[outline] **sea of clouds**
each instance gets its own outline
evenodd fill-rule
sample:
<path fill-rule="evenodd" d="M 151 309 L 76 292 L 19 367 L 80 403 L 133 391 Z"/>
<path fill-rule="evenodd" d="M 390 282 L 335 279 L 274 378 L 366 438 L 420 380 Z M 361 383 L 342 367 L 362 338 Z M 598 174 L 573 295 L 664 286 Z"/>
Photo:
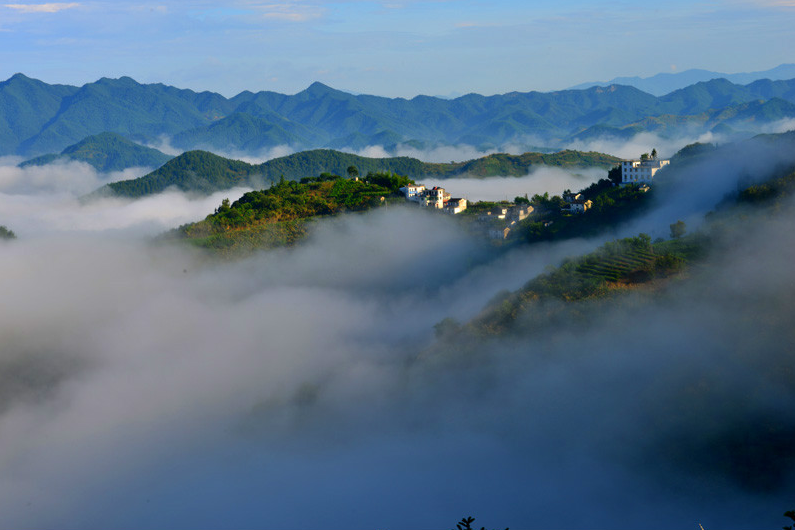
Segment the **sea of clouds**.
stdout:
<path fill-rule="evenodd" d="M 177 245 L 152 245 L 148 237 L 209 214 L 225 196 L 234 200 L 244 189 L 197 199 L 170 192 L 137 201 L 80 202 L 77 198 L 113 177 L 93 174 L 86 166 L 59 169 L 50 180 L 7 164 L 0 168 L 0 221 L 20 236 L 0 247 L 0 528 L 185 528 L 210 527 L 285 528 L 447 528 L 471 513 L 484 526 L 521 528 L 670 527 L 740 528 L 781 526 L 783 510 L 792 509 L 793 466 L 784 461 L 764 462 L 764 453 L 794 440 L 795 418 L 792 347 L 793 291 L 791 212 L 748 221 L 746 235 L 713 255 L 710 274 L 672 286 L 659 297 L 636 295 L 615 306 L 584 305 L 578 322 L 560 322 L 537 334 L 518 333 L 475 347 L 475 355 L 434 354 L 434 325 L 448 316 L 464 322 L 478 314 L 498 292 L 515 289 L 568 256 L 581 254 L 616 236 L 645 232 L 665 237 L 669 223 L 685 218 L 691 229 L 748 175 L 760 178 L 791 155 L 758 148 L 693 166 L 660 190 L 661 202 L 647 215 L 593 239 L 521 247 L 501 253 L 471 235 L 450 217 L 412 209 L 392 208 L 320 222 L 304 243 L 228 263 Z M 576 188 L 577 176 L 541 171 L 525 178 L 484 180 L 506 197 L 541 192 L 532 182 Z M 730 457 L 769 470 L 768 480 L 747 481 Z M 738 431 L 758 434 L 753 448 L 731 437 Z M 454 191 L 470 181 L 444 182 Z"/>

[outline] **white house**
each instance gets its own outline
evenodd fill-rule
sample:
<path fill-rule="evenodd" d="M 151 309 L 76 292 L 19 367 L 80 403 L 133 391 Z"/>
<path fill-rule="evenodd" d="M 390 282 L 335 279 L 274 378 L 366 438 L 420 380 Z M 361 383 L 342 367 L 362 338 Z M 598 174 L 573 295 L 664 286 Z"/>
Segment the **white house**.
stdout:
<path fill-rule="evenodd" d="M 398 188 L 409 201 L 417 202 L 422 206 L 435 208 L 451 214 L 457 214 L 467 209 L 468 203 L 467 199 L 463 198 L 451 198 L 451 195 L 444 188 L 436 186 L 430 189 L 421 184 L 413 184 Z"/>
<path fill-rule="evenodd" d="M 590 200 L 579 199 L 572 201 L 569 205 L 568 210 L 572 213 L 583 213 L 593 206 L 593 202 Z"/>
<path fill-rule="evenodd" d="M 656 158 L 643 158 L 639 160 L 626 160 L 622 161 L 622 184 L 628 184 L 651 183 L 655 173 L 665 166 L 669 164 L 671 160 L 661 159 Z"/>
<path fill-rule="evenodd" d="M 449 201 L 451 197 L 450 194 L 446 192 L 444 188 L 438 187 L 433 187 L 422 192 L 421 201 L 421 205 L 431 207 L 438 209 L 443 209 L 445 201 Z"/>
<path fill-rule="evenodd" d="M 422 195 L 426 188 L 423 184 L 410 184 L 406 186 L 399 188 L 399 191 L 403 192 L 407 200 L 419 202 Z"/>
<path fill-rule="evenodd" d="M 467 209 L 467 199 L 463 198 L 452 198 L 444 203 L 444 212 L 452 214 L 457 214 Z"/>

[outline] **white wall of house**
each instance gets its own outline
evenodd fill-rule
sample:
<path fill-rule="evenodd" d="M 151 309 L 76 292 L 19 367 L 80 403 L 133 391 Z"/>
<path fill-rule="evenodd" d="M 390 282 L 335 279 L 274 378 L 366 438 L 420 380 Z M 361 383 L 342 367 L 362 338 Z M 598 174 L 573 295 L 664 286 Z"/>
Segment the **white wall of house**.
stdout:
<path fill-rule="evenodd" d="M 398 189 L 403 193 L 407 200 L 415 201 L 419 201 L 421 195 L 425 190 L 425 185 L 409 185 Z"/>
<path fill-rule="evenodd" d="M 421 204 L 424 206 L 440 209 L 444 208 L 444 202 L 450 199 L 450 194 L 446 192 L 444 188 L 438 187 L 424 190 L 421 194 Z"/>
<path fill-rule="evenodd" d="M 467 200 L 464 198 L 450 198 L 445 205 L 445 211 L 452 214 L 457 214 L 463 212 L 467 207 Z"/>
<path fill-rule="evenodd" d="M 651 183 L 656 173 L 663 167 L 669 164 L 671 160 L 667 160 L 656 158 L 648 158 L 650 159 L 632 160 L 626 160 L 622 161 L 622 184 L 628 184 Z"/>

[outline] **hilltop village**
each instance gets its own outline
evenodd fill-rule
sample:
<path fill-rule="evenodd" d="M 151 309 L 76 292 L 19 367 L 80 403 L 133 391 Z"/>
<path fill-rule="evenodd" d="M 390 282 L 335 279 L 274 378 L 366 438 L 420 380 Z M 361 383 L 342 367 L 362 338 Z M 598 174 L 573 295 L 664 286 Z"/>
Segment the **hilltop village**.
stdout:
<path fill-rule="evenodd" d="M 349 178 L 323 172 L 317 177 L 304 177 L 299 181 L 282 179 L 265 189 L 247 192 L 233 203 L 226 198 L 216 211 L 201 221 L 184 225 L 174 231 L 175 237 L 188 239 L 197 246 L 233 252 L 290 245 L 306 236 L 310 218 L 346 212 L 355 212 L 388 205 L 395 200 L 455 216 L 471 234 L 487 238 L 496 244 L 545 241 L 586 236 L 618 222 L 643 208 L 648 202 L 646 196 L 652 181 L 669 161 L 657 159 L 654 153 L 615 165 L 604 178 L 577 192 L 566 190 L 559 196 L 548 193 L 515 197 L 513 201 L 469 201 L 464 197 L 454 197 L 441 186 L 428 187 L 407 177 L 390 172 L 367 173 L 361 180 L 354 165 L 348 168 Z"/>
<path fill-rule="evenodd" d="M 561 196 L 536 195 L 531 199 L 526 196 L 515 198 L 513 202 L 492 203 L 488 202 L 469 203 L 466 198 L 454 197 L 444 188 L 436 186 L 429 188 L 422 184 L 408 184 L 399 188 L 406 200 L 418 204 L 423 207 L 433 208 L 452 215 L 463 213 L 470 207 L 469 215 L 475 218 L 480 228 L 489 238 L 499 240 L 508 239 L 519 223 L 536 213 L 537 221 L 545 229 L 552 229 L 553 225 L 571 216 L 578 216 L 590 210 L 596 205 L 601 212 L 616 203 L 616 198 L 624 198 L 628 193 L 605 193 L 611 188 L 631 186 L 636 193 L 646 193 L 658 171 L 669 164 L 670 160 L 658 158 L 655 150 L 650 154 L 644 154 L 638 159 L 623 160 L 620 165 L 609 173 L 608 179 L 604 179 L 579 192 L 565 190 Z"/>

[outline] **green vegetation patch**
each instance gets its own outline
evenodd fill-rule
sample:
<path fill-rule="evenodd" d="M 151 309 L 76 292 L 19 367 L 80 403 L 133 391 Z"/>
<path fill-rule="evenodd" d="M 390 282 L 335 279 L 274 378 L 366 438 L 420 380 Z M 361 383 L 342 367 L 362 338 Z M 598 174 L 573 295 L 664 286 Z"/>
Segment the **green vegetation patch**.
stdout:
<path fill-rule="evenodd" d="M 608 169 L 621 161 L 618 157 L 596 152 L 583 152 L 571 150 L 565 150 L 555 153 L 547 154 L 530 152 L 519 155 L 512 155 L 501 153 L 491 155 L 459 164 L 452 164 L 447 176 L 466 176 L 479 177 L 502 176 L 525 176 L 536 166 L 569 167 L 594 167 Z"/>
<path fill-rule="evenodd" d="M 496 154 L 467 162 L 447 163 L 428 163 L 408 157 L 370 158 L 327 149 L 316 149 L 270 160 L 258 165 L 227 159 L 205 151 L 190 151 L 178 156 L 155 171 L 137 179 L 113 183 L 102 189 L 114 195 L 135 198 L 163 191 L 167 188 L 173 186 L 183 191 L 207 194 L 237 186 L 260 187 L 283 179 L 300 181 L 308 175 L 329 174 L 344 174 L 353 167 L 357 173 L 411 175 L 415 178 L 481 177 L 500 176 L 525 176 L 536 164 L 560 167 L 596 167 L 607 168 L 617 163 L 620 159 L 601 153 L 570 151 L 549 154 L 527 153 L 520 155 Z"/>
<path fill-rule="evenodd" d="M 16 234 L 5 226 L 4 225 L 0 225 L 0 240 L 11 240 L 16 239 Z"/>
<path fill-rule="evenodd" d="M 478 335 L 500 334 L 508 330 L 521 315 L 542 303 L 551 301 L 566 302 L 577 302 L 604 297 L 614 291 L 647 283 L 652 280 L 667 277 L 680 271 L 687 265 L 704 254 L 709 240 L 701 234 L 694 234 L 669 241 L 662 241 L 652 244 L 650 237 L 644 233 L 636 237 L 617 240 L 607 243 L 595 251 L 582 257 L 567 259 L 558 267 L 533 279 L 518 291 L 498 296 L 477 318 L 467 325 L 468 330 Z"/>
<path fill-rule="evenodd" d="M 795 193 L 795 171 L 784 176 L 770 180 L 761 184 L 753 185 L 741 191 L 738 197 L 738 202 L 742 204 L 748 204 L 753 205 L 760 204 L 772 204 L 774 207 L 779 205 L 781 201 Z"/>
<path fill-rule="evenodd" d="M 528 242 L 548 241 L 578 237 L 585 237 L 597 234 L 606 228 L 627 220 L 646 209 L 653 198 L 653 190 L 647 191 L 637 185 L 614 185 L 615 172 L 611 171 L 609 179 L 603 179 L 580 192 L 585 200 L 591 200 L 591 205 L 584 213 L 571 213 L 564 210 L 567 204 L 560 196 L 535 195 L 530 201 L 535 210 L 534 214 L 519 224 L 516 230 L 518 240 Z M 618 173 L 620 179 L 620 169 Z"/>
<path fill-rule="evenodd" d="M 155 171 L 140 178 L 111 183 L 100 190 L 109 190 L 111 194 L 124 197 L 136 198 L 165 191 L 168 187 L 175 187 L 182 191 L 208 194 L 212 192 L 235 187 L 252 185 L 258 173 L 256 166 L 240 161 L 227 159 L 206 151 L 189 151 L 171 160 Z"/>
<path fill-rule="evenodd" d="M 96 135 L 90 136 L 75 144 L 66 148 L 59 154 L 48 154 L 37 157 L 22 163 L 20 167 L 43 165 L 59 161 L 75 161 L 86 162 L 101 172 L 120 171 L 132 167 L 160 167 L 173 157 L 158 151 L 158 150 L 140 145 L 116 133 L 106 132 Z"/>
<path fill-rule="evenodd" d="M 306 222 L 314 218 L 346 212 L 364 211 L 383 204 L 390 199 L 403 201 L 399 188 L 413 182 L 406 177 L 389 173 L 369 174 L 362 180 L 348 179 L 326 173 L 318 177 L 304 178 L 301 182 L 282 180 L 268 189 L 249 192 L 233 203 L 226 198 L 215 212 L 199 222 L 180 227 L 171 235 L 188 240 L 196 246 L 222 251 L 241 250 L 245 251 L 289 245 L 303 238 L 307 232 Z"/>
<path fill-rule="evenodd" d="M 233 231 L 213 232 L 204 232 L 200 229 L 192 230 L 186 226 L 178 229 L 187 239 L 190 244 L 197 247 L 209 250 L 216 254 L 225 254 L 244 255 L 261 249 L 290 246 L 306 236 L 308 229 L 308 223 L 303 221 L 286 221 L 248 227 Z"/>

